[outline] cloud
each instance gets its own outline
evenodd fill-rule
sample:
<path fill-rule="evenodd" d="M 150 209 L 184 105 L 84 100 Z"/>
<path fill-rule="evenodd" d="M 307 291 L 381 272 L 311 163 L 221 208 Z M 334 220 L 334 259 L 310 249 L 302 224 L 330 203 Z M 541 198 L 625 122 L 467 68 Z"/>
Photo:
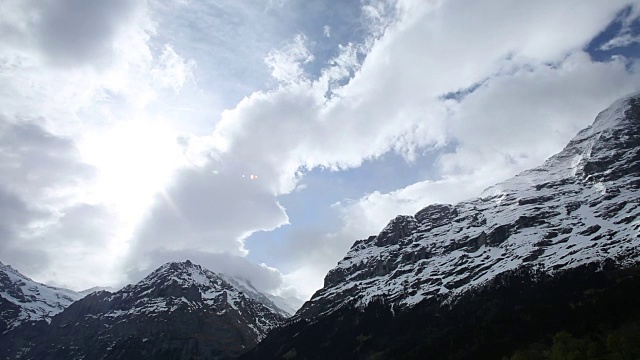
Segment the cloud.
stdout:
<path fill-rule="evenodd" d="M 606 63 L 592 62 L 588 54 L 577 51 L 556 65 L 540 64 L 534 67 L 522 68 L 512 73 L 496 76 L 488 80 L 474 92 L 461 100 L 450 122 L 449 131 L 459 145 L 455 152 L 444 156 L 441 163 L 446 174 L 469 173 L 479 168 L 480 164 L 492 163 L 498 160 L 499 165 L 517 169 L 529 168 L 538 165 L 545 159 L 560 150 L 577 131 L 591 124 L 597 113 L 616 99 L 637 89 L 639 74 L 627 72 L 628 61 L 622 58 L 616 58 Z"/>
<path fill-rule="evenodd" d="M 154 95 L 149 85 L 149 67 L 154 58 L 147 43 L 154 28 L 142 2 L 119 0 L 107 5 L 101 2 L 68 0 L 60 1 L 11 1 L 2 4 L 11 10 L 11 16 L 0 16 L 0 26 L 6 30 L 6 38 L 0 37 L 0 69 L 3 75 L 3 85 L 0 89 L 0 105 L 4 114 L 32 118 L 47 118 L 41 125 L 54 134 L 70 136 L 77 140 L 83 136 L 83 132 L 96 126 L 104 125 L 127 106 L 147 103 Z"/>
<path fill-rule="evenodd" d="M 131 262 L 136 262 L 148 255 L 152 256 L 155 249 L 178 251 L 194 249 L 209 252 L 228 253 L 236 255 L 246 255 L 242 240 L 253 232 L 261 230 L 268 231 L 288 223 L 288 218 L 284 210 L 266 189 L 260 178 L 252 179 L 251 168 L 242 168 L 241 164 L 225 163 L 211 163 L 203 167 L 187 168 L 179 171 L 175 179 L 175 185 L 158 195 L 144 222 L 137 232 L 135 245 L 130 254 Z"/>
<path fill-rule="evenodd" d="M 314 58 L 308 48 L 308 38 L 298 34 L 291 42 L 268 53 L 265 61 L 281 84 L 275 91 L 255 92 L 241 101 L 235 108 L 224 112 L 211 138 L 214 145 L 213 155 L 196 166 L 178 171 L 172 186 L 159 196 L 136 233 L 129 259 L 130 265 L 140 261 L 156 263 L 154 250 L 179 251 L 197 250 L 245 255 L 244 239 L 256 231 L 268 231 L 288 223 L 288 217 L 275 196 L 294 190 L 298 184 L 302 169 L 323 166 L 338 168 L 345 166 L 355 166 L 363 161 L 360 149 L 370 149 L 367 137 L 353 151 L 347 121 L 343 118 L 334 119 L 332 114 L 322 115 L 327 110 L 325 94 L 332 89 L 339 89 L 340 81 L 353 74 L 358 69 L 357 45 L 344 45 L 322 73 L 321 79 L 312 81 L 303 66 Z M 330 155 L 338 158 L 334 161 L 325 159 L 326 148 L 334 145 L 338 148 Z M 194 137 L 188 137 L 184 143 L 189 150 Z M 334 131 L 330 127 L 335 125 L 345 128 Z M 332 134 L 341 134 L 341 138 L 331 139 Z M 385 152 L 373 147 L 377 155 Z M 252 181 L 250 175 L 256 175 L 258 180 Z"/>
<path fill-rule="evenodd" d="M 288 221 L 283 211 L 271 198 L 266 203 L 259 190 L 237 186 L 238 177 L 221 177 L 209 184 L 213 169 L 184 168 L 175 178 L 188 177 L 193 190 L 164 192 L 172 197 L 158 197 L 158 209 L 149 216 L 150 224 L 159 219 L 156 230 L 142 226 L 137 230 L 141 240 L 130 251 L 129 246 L 140 206 L 144 200 L 165 185 L 165 175 L 184 163 L 174 160 L 180 128 L 200 133 L 203 128 L 192 124 L 183 109 L 171 113 L 175 118 L 167 119 L 167 107 L 179 107 L 196 98 L 200 107 L 211 98 L 200 92 L 194 79 L 195 61 L 184 56 L 166 40 L 166 33 L 160 35 L 146 2 L 117 0 L 105 7 L 92 1 L 32 2 L 11 1 L 2 6 L 15 11 L 9 16 L 0 16 L 0 69 L 4 80 L 0 88 L 2 115 L 0 125 L 0 170 L 0 191 L 17 217 L 0 224 L 0 232 L 6 236 L 2 242 L 2 256 L 11 256 L 11 264 L 37 279 L 75 288 L 114 284 L 123 281 L 121 269 L 127 257 L 146 245 L 168 248 L 183 235 L 191 238 L 185 244 L 240 254 L 244 253 L 240 240 L 254 229 L 270 229 Z M 150 242 L 145 236 L 167 228 L 164 223 L 176 226 Z M 210 224 L 206 212 L 216 208 L 220 216 Z M 237 200 L 236 207 L 207 202 L 211 197 L 230 204 Z M 173 209 L 190 218 L 173 217 Z M 187 157 L 199 151 L 189 147 Z M 192 139 L 188 143 L 207 143 Z M 188 132 L 182 139 L 193 138 Z M 234 222 L 234 228 L 224 221 Z"/>
<path fill-rule="evenodd" d="M 323 34 L 328 38 L 332 37 L 331 36 L 331 27 L 328 25 L 324 25 L 323 28 Z"/>
<path fill-rule="evenodd" d="M 347 85 L 331 88 L 332 74 L 341 72 L 347 64 L 334 60 L 317 80 L 301 79 L 299 66 L 288 79 L 298 81 L 269 92 L 256 92 L 239 103 L 235 108 L 224 113 L 214 132 L 214 138 L 220 140 L 222 151 L 255 168 L 273 185 L 274 194 L 286 193 L 295 188 L 300 168 L 323 167 L 337 169 L 359 166 L 363 160 L 376 158 L 389 151 L 396 151 L 411 160 L 417 150 L 426 146 L 443 146 L 451 139 L 446 118 L 450 117 L 451 104 L 441 100 L 442 95 L 471 87 L 494 77 L 503 76 L 542 64 L 558 64 L 570 54 L 577 52 L 609 22 L 621 5 L 612 3 L 584 11 L 569 20 L 578 29 L 562 35 L 558 40 L 554 26 L 540 26 L 550 19 L 561 20 L 571 6 L 533 3 L 521 9 L 509 2 L 495 1 L 488 5 L 464 7 L 458 2 L 450 2 L 418 8 L 406 21 L 390 28 L 375 44 L 362 65 Z M 537 15 L 523 22 L 505 14 L 509 12 L 516 14 L 524 11 Z M 328 89 L 333 89 L 331 98 L 327 98 Z M 497 20 L 500 26 L 491 26 Z"/>
<path fill-rule="evenodd" d="M 3 257 L 2 261 L 10 263 L 22 271 L 42 281 L 61 281 L 59 274 L 64 274 L 66 284 L 93 284 L 96 279 L 107 279 L 95 273 L 105 268 L 105 263 L 110 257 L 105 255 L 105 250 L 109 249 L 115 215 L 108 209 L 98 204 L 83 203 L 80 189 L 89 189 L 96 177 L 96 169 L 83 162 L 73 141 L 68 138 L 57 136 L 47 131 L 33 120 L 0 117 L 0 221 L 0 252 Z M 84 268 L 84 272 L 77 272 L 77 268 Z"/>
<path fill-rule="evenodd" d="M 150 36 L 155 31 L 143 2 L 119 0 L 108 4 L 78 1 L 6 2 L 13 11 L 10 16 L 0 16 L 0 28 L 11 30 L 0 34 L 0 69 L 4 78 L 0 90 L 0 140 L 0 186 L 24 216 L 24 220 L 11 222 L 11 228 L 3 225 L 2 254 L 10 259 L 2 259 L 35 279 L 78 289 L 99 285 L 115 284 L 122 280 L 120 262 L 125 252 L 132 220 L 122 206 L 112 200 L 124 197 L 110 196 L 113 189 L 125 194 L 139 172 L 123 174 L 109 187 L 103 186 L 108 166 L 114 165 L 113 156 L 122 154 L 123 138 L 108 138 L 115 129 L 132 129 L 128 125 L 149 117 L 146 106 L 159 96 L 164 85 L 180 90 L 188 81 L 190 63 L 169 49 L 155 57 L 150 46 Z M 155 116 L 153 130 L 145 133 L 147 145 L 156 145 L 159 130 L 165 126 L 162 117 Z M 128 159 L 140 159 L 139 152 L 149 155 L 139 143 L 128 148 Z M 145 171 L 154 170 L 158 161 L 147 157 Z M 87 156 L 89 148 L 101 156 Z M 129 198 L 136 198 L 137 194 L 129 190 Z M 164 164 L 171 164 L 170 159 L 163 158 Z M 88 161 L 111 157 L 105 161 Z M 130 181 L 119 181 L 129 175 Z M 158 71 L 151 75 L 153 67 Z"/>
<path fill-rule="evenodd" d="M 639 31 L 640 21 L 640 6 L 634 4 L 622 11 L 619 17 L 620 25 L 620 29 L 615 37 L 614 37 L 607 42 L 600 46 L 599 50 L 605 51 L 620 48 L 631 46 L 637 43 L 640 43 L 640 35 Z"/>
<path fill-rule="evenodd" d="M 273 50 L 268 53 L 264 61 L 271 71 L 271 75 L 277 80 L 286 83 L 292 83 L 299 82 L 305 78 L 303 67 L 304 65 L 313 61 L 314 57 L 307 48 L 307 37 L 301 34 L 297 34 L 294 38 L 292 42 L 287 44 L 282 48 L 278 50 Z"/>
<path fill-rule="evenodd" d="M 9 0 L 3 4 L 3 11 L 11 15 L 0 18 L 0 27 L 3 31 L 0 37 L 4 44 L 16 49 L 25 49 L 36 50 L 51 63 L 59 66 L 70 67 L 78 65 L 91 65 L 97 62 L 104 64 L 110 62 L 114 53 L 113 43 L 122 33 L 124 26 L 139 9 L 140 2 L 129 0 L 117 0 L 107 3 L 95 0 L 27 1 Z"/>
<path fill-rule="evenodd" d="M 0 242 L 0 251 L 2 254 L 2 262 L 11 263 L 20 268 L 24 268 L 24 272 L 36 273 L 45 270 L 50 264 L 48 254 L 40 248 L 31 249 L 23 245 L 19 238 L 20 232 L 34 221 L 47 219 L 48 212 L 30 206 L 22 199 L 18 195 L 0 187 L 0 237 L 3 239 Z"/>
<path fill-rule="evenodd" d="M 106 2 L 95 0 L 64 0 L 60 1 L 46 1 L 40 2 L 39 17 L 36 23 L 38 44 L 51 61 L 57 64 L 69 66 L 92 62 L 107 59 L 113 54 L 112 44 L 127 19 L 136 9 L 138 2 L 131 0 L 118 0 Z"/>
<path fill-rule="evenodd" d="M 65 196 L 70 196 L 74 187 L 80 187 L 96 175 L 94 168 L 79 161 L 79 153 L 71 139 L 53 135 L 37 123 L 44 119 L 30 119 L 10 118 L 0 115 L 0 170 L 0 183 L 11 191 L 16 193 L 31 202 L 46 201 L 63 201 Z"/>
<path fill-rule="evenodd" d="M 193 71 L 196 65 L 194 60 L 187 61 L 177 54 L 173 48 L 169 45 L 165 45 L 163 51 L 158 60 L 158 64 L 150 71 L 150 74 L 153 79 L 159 86 L 164 88 L 168 87 L 173 89 L 177 95 L 187 81 L 194 81 L 193 75 Z"/>

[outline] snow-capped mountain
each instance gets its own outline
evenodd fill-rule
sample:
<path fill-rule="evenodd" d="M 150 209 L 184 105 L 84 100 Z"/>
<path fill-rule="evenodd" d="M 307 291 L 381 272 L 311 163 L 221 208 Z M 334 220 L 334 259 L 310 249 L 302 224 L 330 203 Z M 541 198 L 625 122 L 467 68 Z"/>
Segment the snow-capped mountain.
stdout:
<path fill-rule="evenodd" d="M 640 259 L 640 217 L 640 96 L 620 100 L 598 115 L 593 125 L 583 130 L 558 154 L 547 160 L 542 166 L 524 172 L 511 179 L 487 189 L 477 198 L 454 205 L 436 204 L 428 206 L 412 216 L 398 216 L 387 225 L 379 235 L 355 242 L 345 257 L 325 278 L 325 284 L 300 311 L 302 317 L 337 308 L 345 301 L 365 305 L 374 298 L 382 296 L 401 307 L 409 307 L 435 295 L 444 295 L 449 298 L 483 284 L 500 273 L 528 264 L 553 272 L 608 258 L 627 264 Z"/>
<path fill-rule="evenodd" d="M 588 320 L 593 313 L 609 311 L 612 304 L 638 298 L 637 286 L 624 281 L 637 281 L 636 268 L 640 259 L 640 94 L 619 100 L 599 114 L 592 125 L 578 133 L 561 152 L 547 160 L 542 166 L 524 172 L 511 179 L 487 189 L 477 198 L 455 204 L 432 204 L 410 216 L 397 216 L 377 235 L 355 242 L 344 258 L 326 275 L 323 287 L 281 328 L 273 332 L 246 358 L 257 359 L 297 356 L 304 358 L 348 357 L 359 358 L 429 357 L 476 358 L 499 358 L 506 355 L 490 343 L 513 345 L 528 337 L 540 342 L 548 332 L 560 330 Z M 614 318 L 625 319 L 627 312 L 592 321 L 600 325 Z M 518 329 L 541 329 L 539 333 L 530 332 L 520 336 L 507 336 Z M 604 300 L 610 293 L 627 291 L 628 297 L 616 295 Z M 326 333 L 325 342 L 319 344 L 312 339 Z M 533 318 L 557 315 L 533 324 Z M 618 305 L 634 307 L 633 302 Z M 507 324 L 504 332 L 496 330 Z M 400 342 L 402 349 L 392 347 Z M 377 341 L 366 342 L 373 336 Z"/>
<path fill-rule="evenodd" d="M 24 358 L 51 359 L 63 358 L 68 359 L 89 358 L 93 359 L 158 358 L 184 359 L 201 358 L 224 359 L 234 357 L 251 348 L 266 335 L 269 330 L 283 322 L 285 318 L 282 311 L 264 296 L 248 285 L 218 274 L 187 261 L 167 263 L 136 284 L 127 286 L 114 293 L 105 291 L 92 293 L 81 299 L 53 318 L 44 336 L 32 342 Z"/>
<path fill-rule="evenodd" d="M 49 286 L 36 282 L 20 273 L 10 266 L 0 263 L 0 334 L 7 332 L 26 322 L 31 322 L 42 321 L 50 322 L 51 317 L 65 309 L 73 302 L 81 298 L 82 295 L 71 290 Z"/>

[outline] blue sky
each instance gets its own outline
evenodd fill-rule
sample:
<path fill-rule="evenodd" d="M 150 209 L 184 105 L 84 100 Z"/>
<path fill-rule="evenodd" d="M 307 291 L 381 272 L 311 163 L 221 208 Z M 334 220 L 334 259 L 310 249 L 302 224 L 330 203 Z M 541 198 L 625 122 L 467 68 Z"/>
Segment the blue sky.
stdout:
<path fill-rule="evenodd" d="M 164 262 L 188 258 L 207 267 L 250 279 L 261 291 L 307 298 L 321 285 L 324 274 L 340 260 L 355 240 L 377 233 L 395 214 L 410 214 L 433 202 L 454 202 L 477 195 L 484 188 L 538 164 L 561 149 L 577 131 L 590 124 L 597 113 L 619 97 L 640 90 L 640 3 L 631 0 L 569 1 L 367 0 L 333 2 L 324 0 L 210 0 L 104 1 L 70 0 L 36 2 L 5 0 L 0 13 L 0 199 L 0 259 L 39 281 L 79 289 L 100 285 L 118 286 L 136 280 Z"/>

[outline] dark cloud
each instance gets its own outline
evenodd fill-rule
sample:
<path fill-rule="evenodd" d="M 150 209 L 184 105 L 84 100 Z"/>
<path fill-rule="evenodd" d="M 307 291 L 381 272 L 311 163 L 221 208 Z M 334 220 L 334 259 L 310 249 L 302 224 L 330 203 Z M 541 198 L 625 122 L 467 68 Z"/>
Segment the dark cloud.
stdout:
<path fill-rule="evenodd" d="M 95 205 L 83 203 L 79 203 L 65 208 L 61 217 L 56 224 L 47 234 L 47 241 L 50 245 L 53 242 L 63 243 L 76 249 L 76 250 L 83 249 L 88 252 L 94 252 L 96 248 L 106 247 L 109 240 L 113 238 L 115 231 L 113 224 L 113 219 L 115 215 L 102 205 Z"/>
<path fill-rule="evenodd" d="M 19 240 L 19 235 L 21 231 L 35 221 L 45 219 L 48 213 L 44 211 L 31 207 L 24 201 L 14 193 L 0 186 L 0 251 L 1 257 L 0 261 L 13 265 L 25 271 L 38 271 L 42 270 L 48 266 L 49 259 L 44 251 L 37 249 L 27 249 Z"/>
<path fill-rule="evenodd" d="M 50 270 L 53 261 L 64 260 L 66 250 L 78 251 L 81 247 L 87 252 L 94 252 L 97 247 L 103 245 L 110 227 L 106 209 L 99 206 L 80 204 L 71 204 L 68 190 L 88 185 L 94 175 L 94 169 L 81 161 L 75 144 L 69 139 L 57 136 L 47 131 L 35 121 L 20 119 L 0 117 L 0 261 L 10 264 L 27 274 L 35 274 Z M 46 120 L 38 119 L 41 123 Z"/>
<path fill-rule="evenodd" d="M 13 190 L 37 200 L 42 193 L 48 189 L 62 185 L 71 187 L 79 185 L 95 175 L 94 168 L 80 161 L 78 151 L 73 141 L 67 138 L 55 136 L 42 127 L 34 120 L 14 119 L 10 120 L 0 116 L 0 183 Z M 37 119 L 41 122 L 45 122 L 45 119 Z"/>
<path fill-rule="evenodd" d="M 133 0 L 111 0 L 107 1 L 97 0 L 50 0 L 41 3 L 40 21 L 38 25 L 38 42 L 41 47 L 54 63 L 65 65 L 75 65 L 95 61 L 109 56 L 112 48 L 113 39 L 119 29 L 140 2 Z"/>

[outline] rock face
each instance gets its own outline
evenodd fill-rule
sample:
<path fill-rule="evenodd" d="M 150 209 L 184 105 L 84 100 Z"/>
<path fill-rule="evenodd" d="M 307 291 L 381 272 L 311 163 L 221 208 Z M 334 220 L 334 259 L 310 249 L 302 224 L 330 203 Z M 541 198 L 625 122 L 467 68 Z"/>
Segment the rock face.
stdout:
<path fill-rule="evenodd" d="M 82 295 L 71 290 L 53 287 L 38 283 L 23 275 L 10 266 L 0 263 L 0 334 L 6 333 L 25 323 L 42 321 L 51 322 L 51 317 L 63 310 L 76 300 L 80 299 Z"/>
<path fill-rule="evenodd" d="M 34 338 L 28 349 L 21 349 L 21 358 L 30 359 L 225 359 L 235 357 L 256 345 L 270 329 L 283 322 L 283 312 L 255 289 L 249 290 L 250 285 L 214 273 L 190 262 L 186 261 L 165 264 L 137 284 L 128 286 L 114 293 L 105 291 L 93 293 L 74 303 L 58 315 L 54 316 L 44 335 Z"/>
<path fill-rule="evenodd" d="M 511 179 L 487 189 L 477 198 L 453 205 L 445 204 L 430 205 L 411 216 L 397 216 L 376 236 L 355 242 L 345 257 L 326 275 L 324 284 L 285 326 L 268 337 L 253 353 L 254 358 L 272 358 L 286 356 L 285 352 L 296 349 L 292 342 L 304 342 L 306 328 L 317 329 L 336 312 L 346 317 L 344 309 L 367 309 L 381 302 L 395 313 L 411 313 L 417 305 L 440 309 L 452 306 L 460 299 L 512 274 L 534 268 L 535 272 L 552 276 L 588 266 L 592 271 L 607 262 L 621 268 L 632 266 L 640 261 L 640 94 L 619 100 L 599 114 L 591 126 L 583 130 L 558 154 L 547 160 L 542 166 L 524 172 Z M 318 347 L 305 352 L 299 346 L 295 352 L 299 358 L 316 358 Z M 285 339 L 295 333 L 298 338 L 290 342 Z M 364 319 L 353 318 L 355 327 Z M 441 310 L 432 310 L 429 316 L 434 316 Z"/>

